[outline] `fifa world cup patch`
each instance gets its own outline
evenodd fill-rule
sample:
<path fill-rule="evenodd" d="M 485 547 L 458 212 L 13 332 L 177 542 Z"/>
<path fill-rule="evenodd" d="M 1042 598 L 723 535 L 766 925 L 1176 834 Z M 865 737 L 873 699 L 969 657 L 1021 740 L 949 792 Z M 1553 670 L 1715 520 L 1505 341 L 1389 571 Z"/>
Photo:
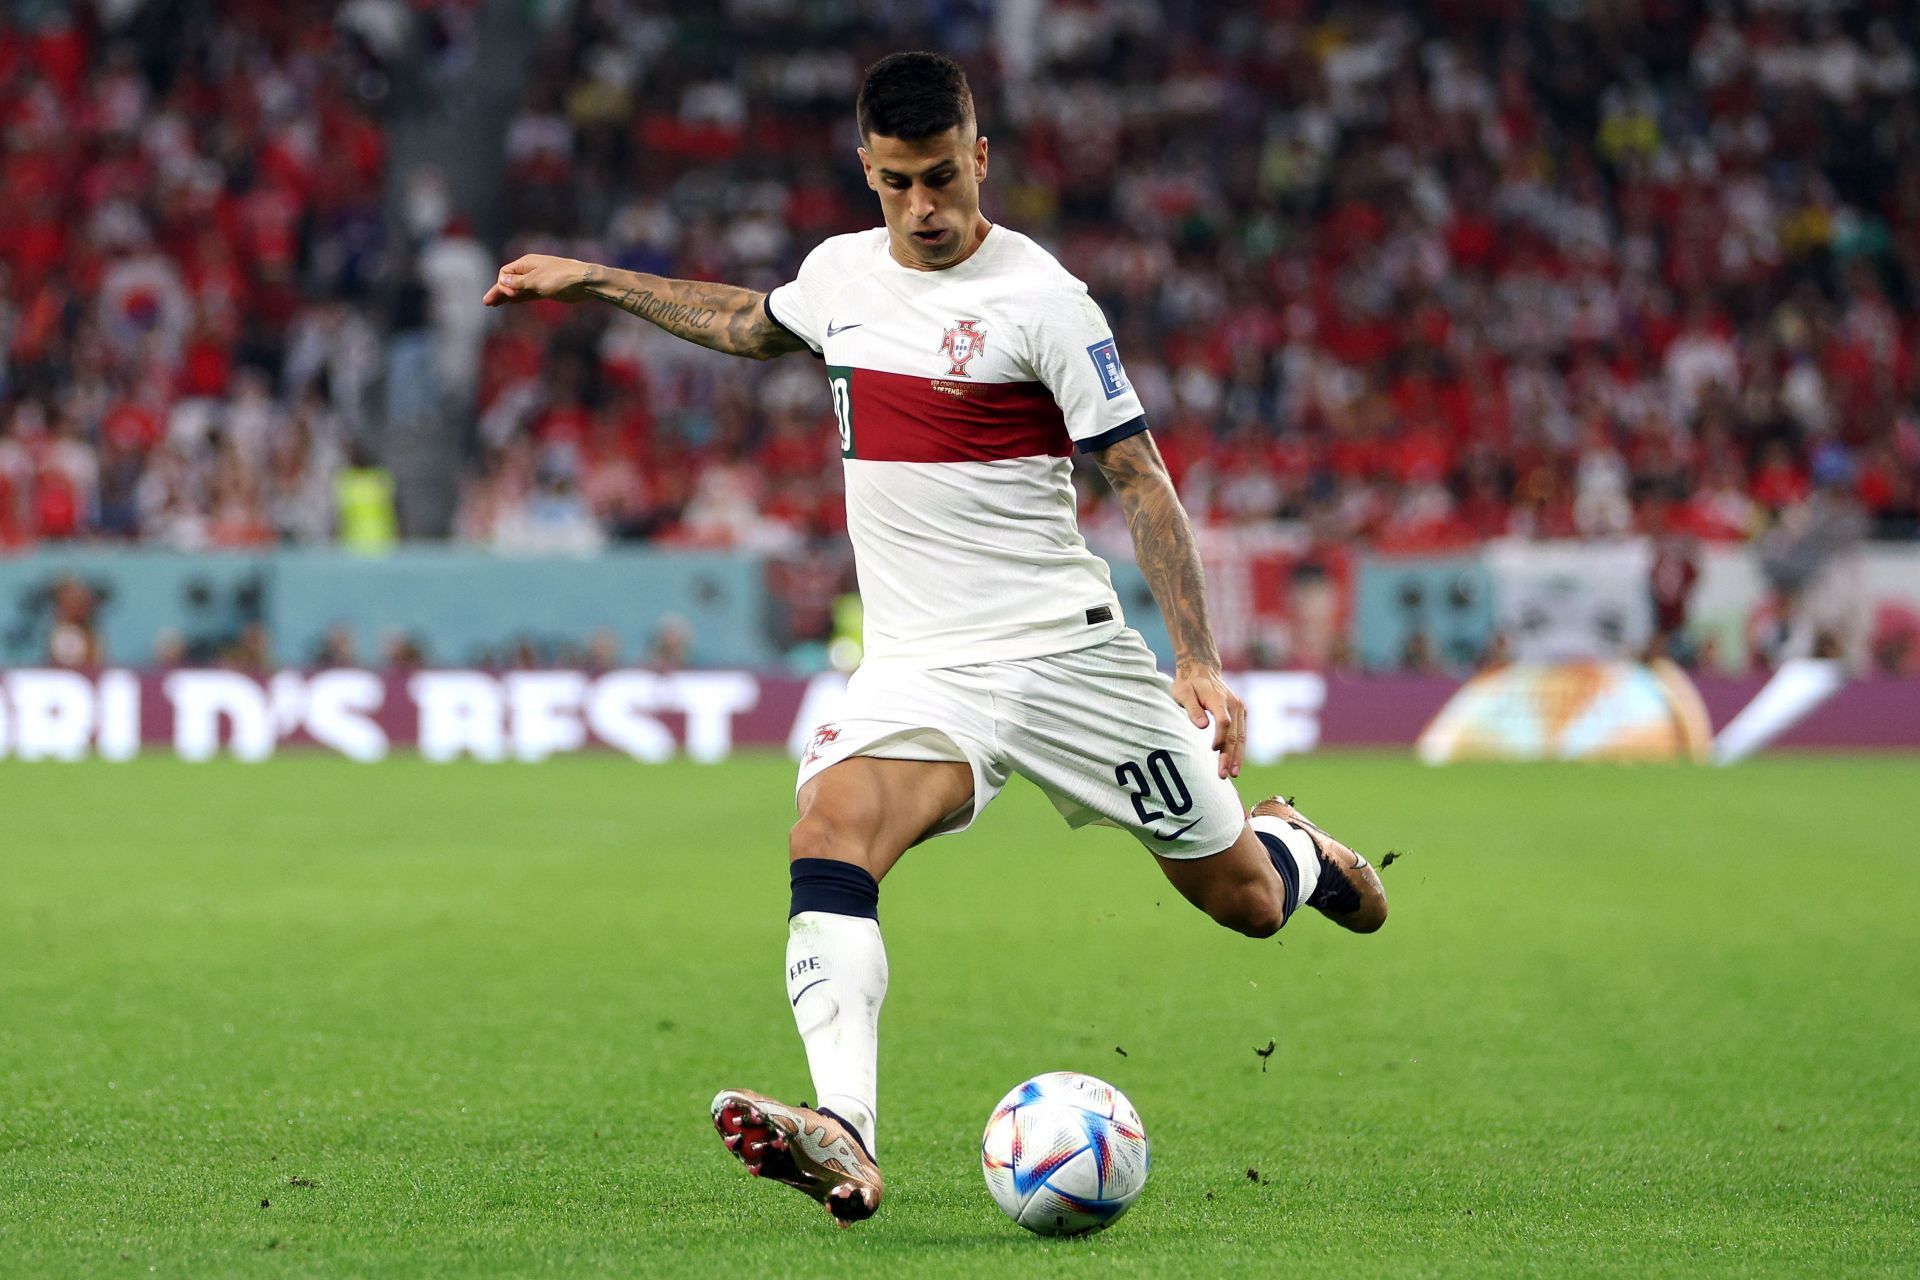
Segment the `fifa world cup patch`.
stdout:
<path fill-rule="evenodd" d="M 1117 345 L 1114 338 L 1110 337 L 1090 346 L 1087 350 L 1101 378 L 1106 398 L 1110 400 L 1127 391 L 1130 385 L 1117 353 Z"/>

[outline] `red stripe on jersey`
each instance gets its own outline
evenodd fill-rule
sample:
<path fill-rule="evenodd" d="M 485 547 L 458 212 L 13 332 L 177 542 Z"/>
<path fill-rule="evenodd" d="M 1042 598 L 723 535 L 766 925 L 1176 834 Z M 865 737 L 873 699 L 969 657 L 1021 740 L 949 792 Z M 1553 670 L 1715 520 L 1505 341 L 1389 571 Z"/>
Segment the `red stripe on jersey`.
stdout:
<path fill-rule="evenodd" d="M 853 458 L 872 461 L 939 462 L 991 461 L 1036 456 L 1068 457 L 1072 445 L 1061 411 L 1046 387 L 1038 382 L 975 383 L 964 379 L 931 378 L 852 368 L 850 382 Z"/>

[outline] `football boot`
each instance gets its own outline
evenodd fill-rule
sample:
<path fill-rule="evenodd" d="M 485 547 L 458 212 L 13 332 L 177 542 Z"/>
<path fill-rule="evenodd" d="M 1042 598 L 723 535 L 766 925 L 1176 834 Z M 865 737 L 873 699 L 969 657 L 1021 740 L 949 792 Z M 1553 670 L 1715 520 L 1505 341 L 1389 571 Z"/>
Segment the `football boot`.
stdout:
<path fill-rule="evenodd" d="M 1346 929 L 1367 934 L 1380 928 L 1387 917 L 1387 899 L 1376 871 L 1365 857 L 1338 841 L 1302 815 L 1289 801 L 1276 795 L 1254 806 L 1250 815 L 1276 817 L 1306 834 L 1313 844 L 1320 866 L 1319 881 L 1306 903 Z"/>
<path fill-rule="evenodd" d="M 821 1203 L 843 1227 L 868 1218 L 877 1211 L 884 1191 L 881 1172 L 854 1127 L 828 1111 L 789 1105 L 752 1091 L 731 1088 L 716 1095 L 711 1108 L 713 1122 L 728 1150 L 740 1159 L 751 1175 L 770 1179 L 801 1191 Z"/>

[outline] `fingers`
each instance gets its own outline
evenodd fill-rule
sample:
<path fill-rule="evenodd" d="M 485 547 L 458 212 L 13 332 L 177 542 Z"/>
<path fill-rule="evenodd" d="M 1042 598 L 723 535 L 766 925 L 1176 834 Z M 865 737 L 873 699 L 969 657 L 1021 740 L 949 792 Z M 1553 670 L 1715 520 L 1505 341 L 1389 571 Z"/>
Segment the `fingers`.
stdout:
<path fill-rule="evenodd" d="M 1235 711 L 1235 700 L 1229 694 L 1219 700 L 1214 719 L 1216 727 L 1213 749 L 1220 754 L 1219 776 L 1223 778 L 1236 777 L 1239 772 L 1241 755 L 1244 744 L 1244 718 Z"/>
<path fill-rule="evenodd" d="M 502 266 L 494 283 L 483 298 L 483 305 L 496 306 L 521 299 L 523 288 L 531 283 L 528 278 L 531 274 L 534 265 L 528 256 L 523 256 Z"/>
<path fill-rule="evenodd" d="M 1215 728 L 1212 747 L 1219 755 L 1219 777 L 1224 778 L 1238 777 L 1243 761 L 1247 735 L 1245 708 L 1241 700 L 1222 684 L 1215 683 L 1202 694 L 1207 709 L 1212 715 Z"/>
<path fill-rule="evenodd" d="M 1221 777 L 1239 777 L 1244 758 L 1247 736 L 1244 707 L 1235 699 L 1226 749 L 1221 754 Z"/>
<path fill-rule="evenodd" d="M 1182 677 L 1174 682 L 1172 694 L 1197 729 L 1213 725 L 1211 749 L 1219 754 L 1218 776 L 1223 778 L 1238 777 L 1243 762 L 1247 735 L 1244 703 L 1220 680 L 1190 680 Z"/>
<path fill-rule="evenodd" d="M 1173 694 L 1176 701 L 1181 705 L 1196 728 L 1205 728 L 1209 722 L 1208 711 L 1202 700 L 1191 687 L 1183 683 L 1176 682 Z"/>

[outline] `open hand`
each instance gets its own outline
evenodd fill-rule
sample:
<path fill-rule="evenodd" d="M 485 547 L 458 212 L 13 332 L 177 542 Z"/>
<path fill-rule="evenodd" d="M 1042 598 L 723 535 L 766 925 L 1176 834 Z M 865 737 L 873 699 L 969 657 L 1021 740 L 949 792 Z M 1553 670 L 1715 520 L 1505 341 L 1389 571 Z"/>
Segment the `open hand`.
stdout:
<path fill-rule="evenodd" d="M 1214 728 L 1212 749 L 1219 753 L 1219 776 L 1223 778 L 1238 777 L 1243 759 L 1247 735 L 1245 704 L 1228 688 L 1218 670 L 1195 665 L 1177 668 L 1171 692 L 1196 727 L 1204 728 L 1211 722 Z"/>
<path fill-rule="evenodd" d="M 543 254 L 526 254 L 502 267 L 495 282 L 483 297 L 483 304 L 492 307 L 514 302 L 551 298 L 566 302 L 577 302 L 587 299 L 585 287 L 589 265 L 580 261 Z"/>

